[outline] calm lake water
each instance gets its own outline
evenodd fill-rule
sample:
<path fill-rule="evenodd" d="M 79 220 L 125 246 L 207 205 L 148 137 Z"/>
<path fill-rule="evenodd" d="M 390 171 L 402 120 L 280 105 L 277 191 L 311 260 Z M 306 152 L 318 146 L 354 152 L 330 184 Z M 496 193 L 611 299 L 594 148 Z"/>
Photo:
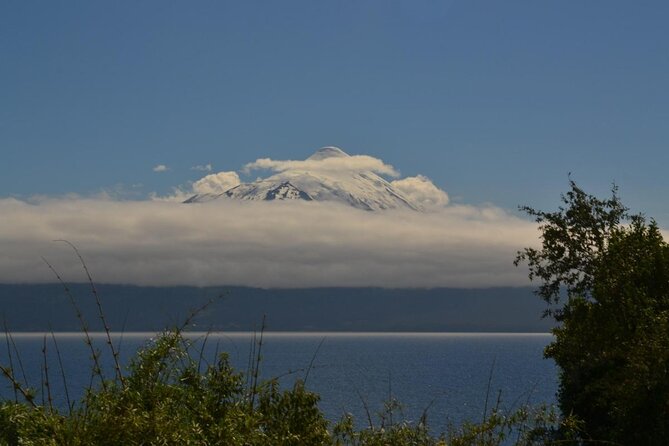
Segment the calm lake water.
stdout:
<path fill-rule="evenodd" d="M 313 358 L 313 365 L 309 373 L 307 387 L 321 395 L 320 406 L 329 419 L 338 420 L 344 412 L 351 412 L 360 426 L 366 423 L 365 404 L 372 413 L 379 412 L 390 395 L 403 405 L 404 418 L 416 421 L 428 407 L 428 419 L 433 429 L 441 431 L 450 423 L 481 419 L 490 380 L 490 407 L 500 394 L 502 406 L 509 408 L 528 403 L 554 403 L 557 386 L 557 373 L 553 361 L 543 359 L 542 350 L 552 340 L 549 334 L 401 333 L 264 333 L 261 370 L 264 377 L 279 377 L 283 385 L 290 386 L 297 376 L 303 378 Z M 81 334 L 55 334 L 60 349 L 70 394 L 80 395 L 90 378 L 90 356 Z M 232 363 L 238 370 L 246 370 L 254 335 L 250 333 L 216 333 L 209 335 L 205 348 L 205 357 L 213 358 L 217 350 L 228 352 Z M 29 383 L 39 387 L 42 362 L 43 333 L 13 334 Z M 125 361 L 154 334 L 148 333 L 127 333 L 113 336 Z M 51 383 L 55 399 L 62 403 L 65 399 L 53 342 L 48 334 L 47 345 Z M 95 334 L 95 342 L 109 360 L 102 334 Z M 11 387 L 5 381 L 1 395 L 13 398 Z M 0 357 L 3 364 L 8 364 L 7 347 L 0 348 Z M 199 343 L 204 337 L 204 333 L 190 333 L 190 337 Z"/>

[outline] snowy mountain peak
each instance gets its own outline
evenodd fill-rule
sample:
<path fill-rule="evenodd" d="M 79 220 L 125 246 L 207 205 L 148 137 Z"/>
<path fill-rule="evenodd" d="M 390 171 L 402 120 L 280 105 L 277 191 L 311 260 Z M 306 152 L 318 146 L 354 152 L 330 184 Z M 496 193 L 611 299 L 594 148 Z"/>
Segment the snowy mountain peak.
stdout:
<path fill-rule="evenodd" d="M 338 147 L 322 147 L 305 161 L 279 161 L 263 159 L 251 164 L 257 169 L 267 169 L 274 170 L 274 175 L 238 185 L 224 192 L 215 194 L 207 193 L 194 195 L 184 202 L 189 203 L 198 203 L 226 199 L 253 201 L 298 200 L 305 201 L 338 202 L 360 209 L 372 211 L 391 209 L 398 209 L 424 210 L 422 202 L 415 201 L 410 188 L 402 187 L 398 181 L 390 182 L 375 172 L 387 173 L 388 169 L 382 162 L 366 157 L 352 157 Z"/>
<path fill-rule="evenodd" d="M 307 160 L 318 161 L 323 160 L 327 158 L 332 158 L 336 157 L 338 158 L 347 157 L 351 156 L 339 148 L 334 146 L 328 146 L 322 148 L 318 150 L 312 155 Z"/>
<path fill-rule="evenodd" d="M 274 182 L 256 181 L 257 182 L 241 184 L 231 189 L 224 193 L 226 197 L 247 200 L 262 200 L 266 201 L 279 200 L 298 200 L 312 201 L 312 197 L 307 193 L 299 189 L 288 181 L 285 181 L 278 184 Z"/>

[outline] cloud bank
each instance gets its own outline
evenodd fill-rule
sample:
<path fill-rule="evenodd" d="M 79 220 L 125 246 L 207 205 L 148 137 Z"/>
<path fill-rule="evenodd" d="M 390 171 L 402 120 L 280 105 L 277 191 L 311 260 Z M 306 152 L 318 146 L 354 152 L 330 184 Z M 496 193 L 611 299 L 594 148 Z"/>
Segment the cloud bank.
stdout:
<path fill-rule="evenodd" d="M 70 282 L 84 281 L 85 277 L 74 255 L 66 245 L 52 240 L 66 239 L 79 246 L 97 282 L 148 285 L 242 285 L 265 287 L 367 286 L 396 287 L 478 287 L 528 284 L 525 271 L 514 267 L 512 261 L 516 250 L 538 241 L 535 224 L 516 217 L 497 208 L 454 205 L 429 213 L 407 211 L 367 212 L 343 206 L 313 202 L 239 202 L 228 200 L 192 205 L 163 201 L 119 201 L 92 199 L 46 199 L 34 204 L 11 199 L 0 199 L 0 282 L 52 282 L 56 280 L 40 259 L 44 255 Z M 418 179 L 408 182 L 418 194 L 425 183 Z"/>

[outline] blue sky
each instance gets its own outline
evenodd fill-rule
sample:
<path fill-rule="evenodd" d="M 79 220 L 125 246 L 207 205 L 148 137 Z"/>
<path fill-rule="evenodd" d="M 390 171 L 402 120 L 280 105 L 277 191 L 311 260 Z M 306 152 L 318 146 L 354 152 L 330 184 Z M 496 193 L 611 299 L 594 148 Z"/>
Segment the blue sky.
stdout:
<path fill-rule="evenodd" d="M 669 225 L 669 177 L 666 173 L 669 160 L 669 4 L 665 2 L 569 1 L 495 1 L 181 2 L 21 1 L 0 4 L 0 197 L 88 193 L 134 186 L 141 194 L 169 192 L 170 188 L 203 175 L 190 167 L 211 162 L 215 170 L 237 170 L 256 158 L 303 159 L 320 146 L 337 145 L 350 153 L 377 156 L 407 175 L 424 174 L 449 193 L 454 203 L 491 203 L 510 210 L 523 203 L 551 209 L 566 186 L 568 172 L 587 189 L 604 194 L 615 179 L 627 204 Z M 161 163 L 171 168 L 156 174 L 151 169 Z"/>

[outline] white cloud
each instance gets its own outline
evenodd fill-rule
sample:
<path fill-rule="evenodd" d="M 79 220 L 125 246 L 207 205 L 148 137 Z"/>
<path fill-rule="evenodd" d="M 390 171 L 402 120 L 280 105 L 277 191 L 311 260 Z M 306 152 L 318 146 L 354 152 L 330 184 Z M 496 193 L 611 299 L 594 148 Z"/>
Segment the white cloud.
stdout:
<path fill-rule="evenodd" d="M 208 175 L 195 182 L 192 187 L 194 193 L 201 194 L 218 194 L 223 193 L 232 188 L 240 184 L 240 179 L 237 173 L 233 171 L 226 172 L 221 172 Z"/>
<path fill-rule="evenodd" d="M 380 174 L 395 177 L 399 177 L 399 172 L 391 165 L 386 164 L 380 159 L 365 155 L 352 155 L 354 156 L 336 157 L 321 159 L 293 160 L 273 160 L 269 158 L 262 158 L 245 165 L 243 170 L 246 174 L 253 170 L 271 170 L 276 172 L 295 171 L 328 171 L 332 172 L 343 171 L 359 172 L 370 171 Z"/>
<path fill-rule="evenodd" d="M 0 282 L 50 282 L 55 279 L 41 261 L 41 255 L 47 258 L 71 281 L 85 281 L 80 265 L 67 247 L 52 241 L 65 238 L 76 244 L 85 256 L 97 282 L 148 285 L 241 285 L 267 287 L 363 286 L 400 287 L 477 287 L 527 284 L 526 272 L 513 266 L 512 261 L 517 250 L 537 242 L 536 225 L 492 206 L 477 207 L 448 204 L 448 195 L 422 175 L 392 181 L 393 185 L 410 199 L 433 211 L 426 213 L 403 210 L 367 212 L 334 203 L 287 201 L 256 202 L 225 200 L 189 205 L 178 203 L 195 194 L 220 194 L 241 183 L 239 175 L 231 171 L 209 174 L 194 182 L 175 188 L 172 195 L 145 201 L 118 201 L 112 193 L 93 198 L 73 196 L 57 199 L 43 197 L 27 202 L 14 199 L 0 199 Z M 370 156 L 358 155 L 296 161 L 280 161 L 264 158 L 245 165 L 245 172 L 263 168 L 275 172 L 298 171 L 326 171 L 330 174 L 369 171 L 392 177 L 400 176 L 392 166 Z M 210 171 L 211 165 L 193 167 L 193 170 Z M 170 169 L 161 163 L 153 171 L 162 172 Z"/>
<path fill-rule="evenodd" d="M 211 164 L 207 164 L 205 165 L 198 165 L 191 167 L 191 170 L 199 171 L 210 172 L 212 171 L 212 166 Z"/>
<path fill-rule="evenodd" d="M 98 282 L 149 285 L 199 285 L 232 284 L 268 287 L 358 286 L 411 287 L 461 286 L 465 287 L 527 285 L 526 272 L 514 267 L 512 261 L 517 249 L 537 243 L 536 224 L 513 216 L 498 208 L 452 205 L 431 213 L 406 211 L 366 212 L 343 206 L 313 202 L 241 202 L 224 200 L 194 205 L 155 201 L 117 201 L 73 198 L 69 199 L 43 199 L 33 204 L 13 199 L 0 199 L 0 282 L 52 282 L 54 278 L 39 258 L 43 255 L 60 270 L 68 281 L 86 281 L 83 272 L 69 248 L 52 240 L 65 238 L 76 244 L 87 259 L 88 265 Z"/>
<path fill-rule="evenodd" d="M 393 186 L 407 197 L 410 201 L 418 203 L 426 208 L 431 208 L 444 206 L 448 204 L 449 200 L 447 193 L 435 186 L 430 179 L 422 175 L 418 175 L 414 177 L 407 177 L 399 180 L 395 180 L 391 182 Z"/>
<path fill-rule="evenodd" d="M 242 171 L 247 174 L 254 170 L 267 170 L 280 173 L 299 174 L 303 172 L 321 172 L 331 175 L 373 171 L 379 174 L 397 178 L 400 174 L 393 166 L 385 163 L 380 159 L 365 155 L 356 155 L 350 156 L 341 152 L 342 156 L 333 156 L 322 158 L 313 156 L 305 160 L 275 160 L 268 158 L 261 158 L 244 166 Z M 155 201 L 183 201 L 197 194 L 221 194 L 241 183 L 239 176 L 235 171 L 229 171 L 208 175 L 196 181 L 173 188 L 172 195 L 160 196 L 154 193 L 150 197 Z M 447 204 L 449 200 L 448 195 L 437 187 L 426 177 L 420 175 L 392 181 L 393 185 L 411 201 L 426 209 L 443 206 Z M 194 166 L 190 170 L 205 171 L 211 170 L 211 164 Z M 259 176 L 256 181 L 263 180 Z"/>
<path fill-rule="evenodd" d="M 149 196 L 154 201 L 160 201 L 181 202 L 197 194 L 220 194 L 240 184 L 240 179 L 238 174 L 233 171 L 224 172 L 226 171 L 208 175 L 190 184 L 174 187 L 171 194 L 166 196 L 162 196 L 154 193 Z"/>
<path fill-rule="evenodd" d="M 154 166 L 152 170 L 155 172 L 165 172 L 169 170 L 169 169 L 166 165 L 162 164 L 157 164 L 159 165 Z"/>

